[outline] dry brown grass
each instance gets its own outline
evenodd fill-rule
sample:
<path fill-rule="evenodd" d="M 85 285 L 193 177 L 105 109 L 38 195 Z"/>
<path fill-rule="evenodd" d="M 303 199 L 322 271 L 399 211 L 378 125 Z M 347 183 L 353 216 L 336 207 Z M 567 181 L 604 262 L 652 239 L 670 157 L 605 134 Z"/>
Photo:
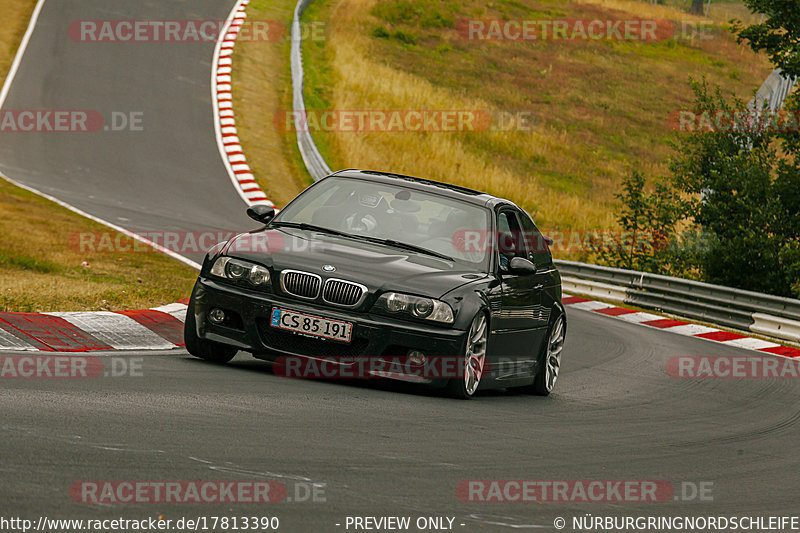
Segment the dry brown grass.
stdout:
<path fill-rule="evenodd" d="M 374 132 L 360 134 L 332 133 L 332 154 L 341 166 L 360 168 L 383 169 L 430 178 L 490 192 L 503 197 L 529 200 L 521 203 L 533 213 L 546 209 L 550 217 L 566 221 L 572 227 L 583 227 L 600 221 L 609 225 L 613 220 L 602 207 L 590 205 L 581 207 L 577 197 L 562 194 L 544 184 L 535 176 L 524 176 L 503 167 L 471 149 L 461 133 Z M 345 0 L 336 3 L 332 13 L 331 39 L 328 44 L 333 58 L 333 109 L 468 110 L 503 111 L 501 107 L 467 93 L 437 86 L 425 79 L 377 60 L 369 53 L 371 42 L 363 32 L 348 32 L 348 28 L 360 28 L 374 2 L 361 0 Z M 538 159 L 546 154 L 564 151 L 566 131 L 545 127 L 531 132 L 505 131 L 470 132 L 464 135 L 480 135 L 488 143 L 501 150 L 515 153 L 520 158 Z M 572 167 L 564 170 L 577 172 L 575 160 Z"/>
<path fill-rule="evenodd" d="M 645 0 L 572 0 L 578 4 L 589 4 L 608 9 L 624 12 L 643 19 L 656 19 L 679 20 L 695 23 L 702 23 L 710 21 L 716 24 L 727 24 L 731 19 L 736 18 L 748 23 L 758 22 L 760 17 L 751 13 L 742 3 L 735 0 L 719 1 L 712 1 L 708 17 L 692 15 L 686 12 L 685 4 L 677 5 L 671 5 L 653 4 Z"/>
<path fill-rule="evenodd" d="M 639 18 L 648 19 L 660 19 L 677 20 L 681 19 L 694 22 L 701 22 L 705 20 L 705 17 L 691 15 L 682 10 L 678 9 L 674 6 L 655 4 L 646 1 L 636 0 L 574 0 L 576 4 L 595 5 L 610 10 L 614 10 L 624 12 Z"/>
<path fill-rule="evenodd" d="M 733 16 L 747 19 L 745 9 L 738 3 L 712 7 L 711 18 L 694 17 L 677 8 L 630 0 L 499 0 L 493 3 L 409 0 L 405 2 L 365 0 L 318 0 L 312 14 L 331 22 L 330 38 L 321 53 L 304 47 L 307 69 L 329 71 L 326 81 L 315 80 L 316 87 L 327 82 L 328 108 L 342 110 L 367 109 L 482 109 L 490 112 L 528 110 L 536 117 L 533 131 L 450 133 L 379 133 L 321 132 L 313 135 L 329 154 L 332 168 L 353 167 L 383 169 L 447 181 L 508 197 L 530 211 L 544 229 L 615 228 L 616 194 L 621 178 L 635 167 L 652 176 L 666 173 L 669 158 L 674 155 L 669 143 L 677 134 L 670 128 L 670 113 L 693 106 L 687 77 L 704 77 L 747 99 L 772 70 L 766 59 L 737 44 L 727 30 L 727 20 Z M 419 7 L 420 19 L 434 10 L 477 18 L 655 18 L 707 25 L 707 39 L 669 40 L 656 43 L 564 42 L 465 42 L 451 26 L 432 27 L 407 17 L 385 18 L 373 9 L 377 4 L 384 13 L 408 3 Z M 381 27 L 384 39 L 373 32 Z"/>
<path fill-rule="evenodd" d="M 535 213 L 541 205 L 553 218 L 565 220 L 578 228 L 599 219 L 606 223 L 612 223 L 602 211 L 591 205 L 581 209 L 577 198 L 561 194 L 544 185 L 536 176 L 521 176 L 471 151 L 459 136 L 444 132 L 421 135 L 413 132 L 395 133 L 374 132 L 365 134 L 342 134 L 337 136 L 336 148 L 348 167 L 377 169 L 390 169 L 395 172 L 419 175 L 480 190 L 487 190 L 502 197 L 531 199 L 524 204 Z M 333 40 L 337 76 L 333 104 L 334 109 L 458 109 L 499 110 L 487 102 L 478 99 L 455 95 L 415 76 L 372 61 L 362 53 L 363 40 Z M 546 130 L 526 133 L 493 131 L 477 134 L 486 136 L 486 141 L 525 158 L 535 158 L 561 150 L 566 137 L 560 131 Z"/>
<path fill-rule="evenodd" d="M 14 58 L 18 45 L 26 31 L 29 20 L 36 3 L 36 0 L 0 0 L 0 14 L 2 12 L 3 22 L 0 26 L 0 81 L 5 79 L 5 76 Z"/>

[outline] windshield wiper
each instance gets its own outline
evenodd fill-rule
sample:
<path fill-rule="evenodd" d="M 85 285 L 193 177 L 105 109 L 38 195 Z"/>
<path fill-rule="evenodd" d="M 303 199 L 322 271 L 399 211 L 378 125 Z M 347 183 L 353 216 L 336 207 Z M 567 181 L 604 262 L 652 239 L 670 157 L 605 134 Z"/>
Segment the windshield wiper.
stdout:
<path fill-rule="evenodd" d="M 363 237 L 368 241 L 393 247 L 415 252 L 428 255 L 449 261 L 454 262 L 455 259 L 446 255 L 429 249 L 411 244 L 390 239 L 385 239 L 370 237 Z"/>
<path fill-rule="evenodd" d="M 333 229 L 306 223 L 284 222 L 279 221 L 269 225 L 272 227 L 288 227 L 311 231 L 316 231 L 329 234 L 393 247 L 436 257 L 445 260 L 452 262 L 456 260 L 444 254 L 411 244 L 389 239 L 384 239 L 362 235 L 352 234 Z"/>
<path fill-rule="evenodd" d="M 343 237 L 358 238 L 358 236 L 337 230 L 320 226 L 318 226 L 306 223 L 284 222 L 277 221 L 269 226 L 274 227 L 287 227 L 310 231 L 315 231 Z"/>

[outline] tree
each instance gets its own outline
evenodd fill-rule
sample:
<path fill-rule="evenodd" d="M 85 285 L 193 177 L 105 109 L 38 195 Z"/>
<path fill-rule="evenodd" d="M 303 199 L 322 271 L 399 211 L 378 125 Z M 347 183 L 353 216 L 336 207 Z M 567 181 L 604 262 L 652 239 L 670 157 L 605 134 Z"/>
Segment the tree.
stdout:
<path fill-rule="evenodd" d="M 645 193 L 644 179 L 637 173 L 625 179 L 619 197 L 624 204 L 618 219 L 626 233 L 633 231 L 654 236 L 653 243 L 661 239 L 664 245 L 654 245 L 650 254 L 621 248 L 614 254 L 601 255 L 610 265 L 700 279 L 712 283 L 783 296 L 800 295 L 800 175 L 792 157 L 779 150 L 775 133 L 745 121 L 735 124 L 733 117 L 749 115 L 746 102 L 735 98 L 728 100 L 717 87 L 714 91 L 703 81 L 692 81 L 696 113 L 706 117 L 710 128 L 698 130 L 679 139 L 675 144 L 677 156 L 670 162 L 670 175 L 656 186 L 654 193 Z"/>
<path fill-rule="evenodd" d="M 744 4 L 754 13 L 761 13 L 765 15 L 762 23 L 746 26 L 739 20 L 735 20 L 733 29 L 737 36 L 739 43 L 747 42 L 755 52 L 765 51 L 775 67 L 781 69 L 786 76 L 800 76 L 800 7 L 797 0 L 744 0 Z"/>
<path fill-rule="evenodd" d="M 754 51 L 767 53 L 775 67 L 781 69 L 783 76 L 800 78 L 800 11 L 797 0 L 744 0 L 745 5 L 754 13 L 763 13 L 765 16 L 760 24 L 746 26 L 740 21 L 734 21 L 734 29 L 739 43 L 747 42 Z M 777 136 L 781 143 L 781 150 L 785 155 L 777 166 L 777 176 L 775 186 L 785 218 L 781 222 L 783 234 L 788 236 L 789 240 L 781 250 L 781 262 L 787 266 L 792 282 L 792 292 L 800 296 L 800 132 L 797 128 L 792 131 L 779 132 Z M 796 89 L 794 95 L 789 97 L 784 106 L 784 112 L 792 113 L 796 117 L 800 117 L 800 99 Z"/>
<path fill-rule="evenodd" d="M 690 9 L 690 13 L 696 15 L 705 15 L 704 6 L 704 0 L 692 0 Z"/>
<path fill-rule="evenodd" d="M 781 263 L 781 249 L 789 237 L 781 223 L 784 209 L 778 191 L 775 168 L 779 158 L 770 132 L 744 122 L 737 128 L 722 122 L 720 117 L 748 116 L 747 104 L 738 98 L 729 103 L 717 87 L 713 92 L 704 81 L 691 83 L 696 97 L 695 105 L 699 113 L 706 114 L 719 126 L 709 131 L 700 131 L 681 139 L 677 147 L 679 155 L 670 165 L 672 186 L 687 198 L 682 215 L 701 229 L 706 239 L 706 248 L 700 255 L 700 267 L 706 280 L 712 283 L 786 296 L 790 295 L 790 284 L 786 266 Z"/>
<path fill-rule="evenodd" d="M 622 191 L 615 195 L 623 205 L 617 220 L 622 230 L 616 237 L 592 243 L 603 261 L 615 267 L 666 274 L 674 273 L 670 267 L 676 262 L 665 258 L 673 251 L 669 248 L 675 236 L 675 228 L 678 212 L 678 200 L 671 188 L 663 183 L 657 183 L 654 193 L 648 193 L 645 189 L 647 180 L 641 172 L 635 170 L 623 180 Z"/>
<path fill-rule="evenodd" d="M 649 240 L 647 235 L 650 231 L 651 209 L 650 197 L 645 193 L 646 179 L 638 170 L 623 179 L 623 190 L 615 196 L 622 201 L 622 209 L 617 219 L 623 231 L 608 243 L 604 242 L 593 243 L 599 250 L 605 261 L 616 267 L 635 270 L 646 269 L 645 259 L 647 252 L 641 244 Z"/>
<path fill-rule="evenodd" d="M 724 96 L 718 87 L 713 90 L 703 81 L 690 83 L 695 96 L 695 114 L 704 118 L 703 127 L 681 137 L 674 145 L 677 156 L 670 162 L 670 175 L 659 184 L 653 193 L 645 193 L 645 184 L 640 176 L 627 178 L 620 198 L 624 204 L 619 219 L 621 227 L 662 236 L 668 244 L 660 253 L 646 254 L 617 253 L 603 258 L 615 265 L 635 265 L 644 270 L 700 279 L 713 283 L 784 296 L 800 297 L 800 129 L 794 120 L 794 127 L 786 130 L 769 127 L 777 117 L 749 109 L 743 100 Z M 747 42 L 754 51 L 767 53 L 776 68 L 780 68 L 785 76 L 800 76 L 800 11 L 797 0 L 743 0 L 753 13 L 764 13 L 763 22 L 749 26 L 734 20 L 734 30 L 740 43 Z M 786 100 L 784 112 L 800 118 L 800 99 L 797 91 Z M 692 9 L 702 4 L 702 0 L 693 0 Z"/>

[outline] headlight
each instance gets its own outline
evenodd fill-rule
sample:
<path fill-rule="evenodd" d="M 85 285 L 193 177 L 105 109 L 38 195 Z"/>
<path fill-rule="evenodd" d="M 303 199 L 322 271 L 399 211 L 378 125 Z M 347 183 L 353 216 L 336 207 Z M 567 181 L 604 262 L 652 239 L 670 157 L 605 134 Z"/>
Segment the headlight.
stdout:
<path fill-rule="evenodd" d="M 375 305 L 376 310 L 392 313 L 403 313 L 415 318 L 450 324 L 454 323 L 454 317 L 452 309 L 448 304 L 438 300 L 399 293 L 391 292 L 383 294 L 376 302 Z"/>
<path fill-rule="evenodd" d="M 262 286 L 268 284 L 270 280 L 270 276 L 269 272 L 265 267 L 248 262 L 224 256 L 217 259 L 211 269 L 210 273 L 215 276 L 236 281 L 245 280 L 251 284 L 257 286 Z"/>

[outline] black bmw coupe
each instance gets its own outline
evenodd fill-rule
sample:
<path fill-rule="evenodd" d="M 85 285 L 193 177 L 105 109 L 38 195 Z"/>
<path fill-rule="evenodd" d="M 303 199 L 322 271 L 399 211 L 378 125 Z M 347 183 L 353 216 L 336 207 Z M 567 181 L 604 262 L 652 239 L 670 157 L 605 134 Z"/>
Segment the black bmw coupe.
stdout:
<path fill-rule="evenodd" d="M 207 254 L 189 304 L 185 326 L 186 349 L 194 356 L 220 364 L 229 361 L 241 350 L 274 363 L 286 375 L 310 377 L 385 377 L 443 385 L 455 397 L 469 399 L 479 389 L 519 387 L 541 396 L 551 393 L 560 372 L 567 320 L 561 301 L 561 278 L 552 260 L 548 238 L 541 235 L 528 214 L 510 201 L 458 186 L 384 172 L 345 170 L 324 178 L 305 190 L 277 214 L 271 207 L 259 205 L 247 209 L 249 216 L 264 226 L 217 245 Z"/>

